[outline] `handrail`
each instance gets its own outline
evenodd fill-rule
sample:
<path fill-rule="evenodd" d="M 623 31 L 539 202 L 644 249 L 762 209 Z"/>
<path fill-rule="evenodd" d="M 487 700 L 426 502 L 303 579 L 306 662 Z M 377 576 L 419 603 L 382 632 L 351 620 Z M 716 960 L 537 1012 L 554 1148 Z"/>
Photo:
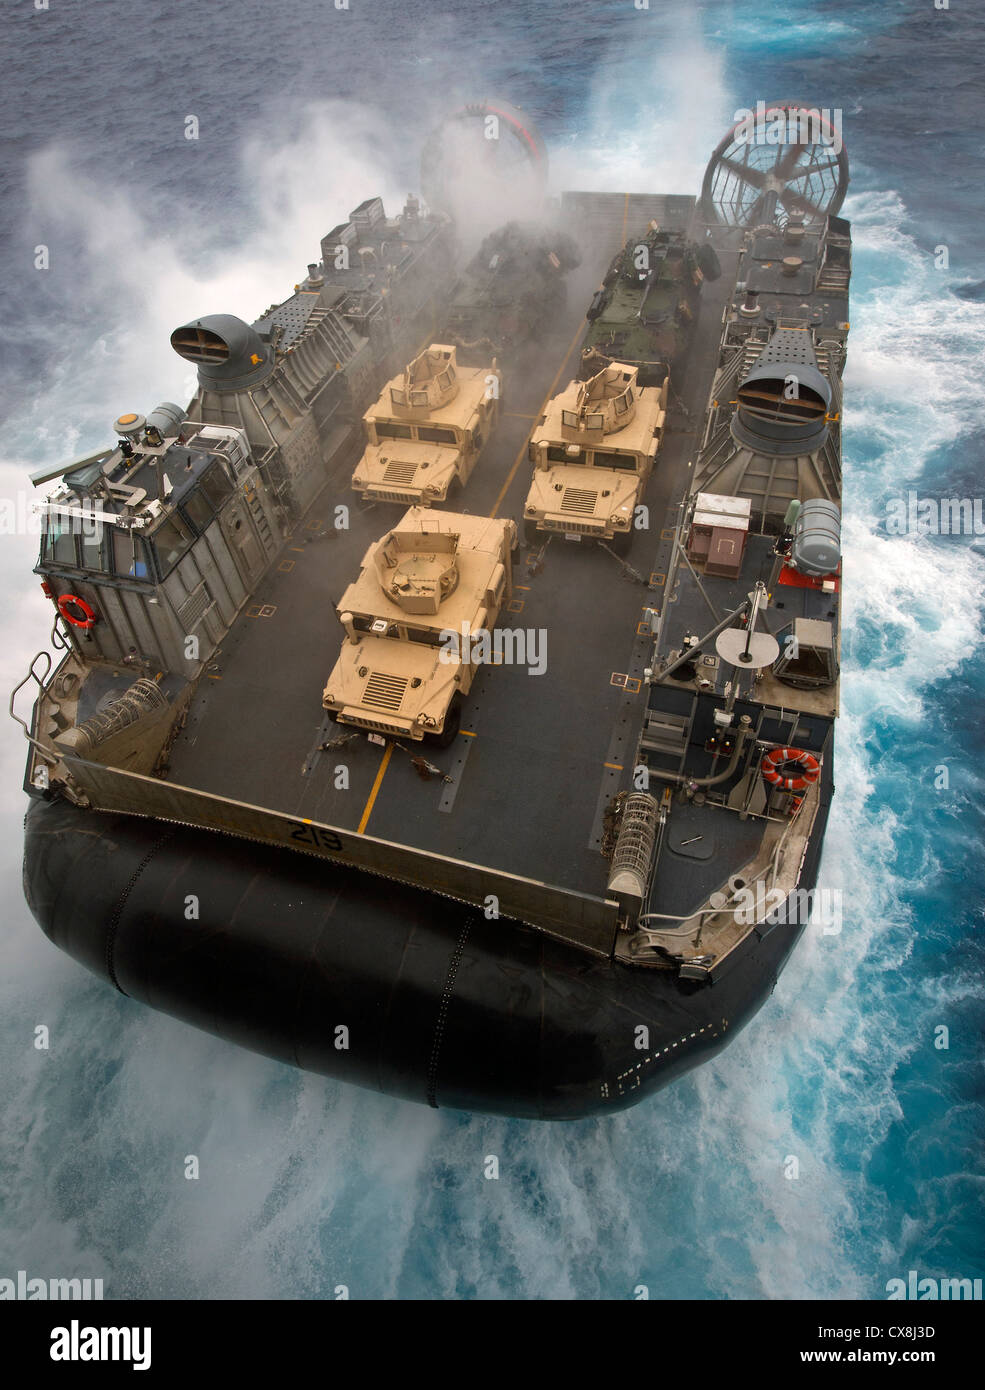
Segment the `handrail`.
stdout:
<path fill-rule="evenodd" d="M 729 909 L 726 904 L 721 907 L 701 909 L 684 916 L 652 912 L 641 914 L 637 920 L 639 924 L 655 919 L 684 924 L 697 921 L 695 926 L 680 926 L 676 928 L 642 928 L 654 936 L 684 936 L 693 935 L 698 938 L 703 926 L 703 919 L 709 916 L 730 915 L 735 916 L 739 909 Z M 794 816 L 788 819 L 774 846 L 770 859 L 763 867 L 745 886 L 750 888 L 766 880 L 769 874 L 769 892 L 774 891 L 779 871 L 779 859 L 788 836 L 798 817 Z"/>
<path fill-rule="evenodd" d="M 48 650 L 40 650 L 32 659 L 27 674 L 12 690 L 8 704 L 8 712 L 11 718 L 21 726 L 27 741 L 41 753 L 45 761 L 55 763 L 57 759 L 53 752 L 33 736 L 28 725 L 15 711 L 14 706 L 16 698 L 21 689 L 33 678 L 38 687 L 39 696 L 46 692 L 46 683 L 52 673 L 52 656 Z M 43 658 L 47 664 L 43 676 L 39 676 L 35 669 L 36 663 Z"/>
<path fill-rule="evenodd" d="M 70 640 L 65 640 L 72 638 L 68 627 L 60 613 L 56 610 L 50 637 L 51 645 L 61 651 L 74 651 L 74 643 Z"/>

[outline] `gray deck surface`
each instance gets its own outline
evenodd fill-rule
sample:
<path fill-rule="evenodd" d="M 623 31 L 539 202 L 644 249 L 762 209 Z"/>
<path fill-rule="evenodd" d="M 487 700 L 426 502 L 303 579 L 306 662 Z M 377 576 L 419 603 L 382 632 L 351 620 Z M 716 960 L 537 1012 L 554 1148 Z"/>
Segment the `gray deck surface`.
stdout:
<path fill-rule="evenodd" d="M 349 469 L 329 483 L 306 522 L 300 524 L 223 645 L 214 677 L 204 680 L 171 756 L 170 781 L 347 828 L 593 894 L 603 893 L 608 865 L 597 850 L 602 805 L 631 775 L 619 765 L 633 756 L 647 692 L 629 694 L 612 684 L 613 673 L 638 673 L 650 655 L 650 642 L 636 632 L 646 606 L 661 606 L 663 593 L 628 579 L 615 558 L 592 544 L 551 540 L 540 573 L 529 573 L 523 541 L 514 556 L 514 598 L 523 607 L 501 616 L 500 625 L 548 629 L 547 672 L 535 677 L 522 667 L 488 666 L 481 672 L 463 709 L 462 732 L 447 751 L 405 744 L 442 768 L 454 781 L 422 780 L 410 764 L 410 754 L 395 747 L 379 782 L 385 751 L 358 734 L 340 748 L 317 752 L 318 744 L 348 731 L 325 721 L 320 696 L 343 640 L 334 605 L 357 572 L 364 549 L 402 516 L 402 507 L 385 503 L 366 506 L 349 490 Z M 520 518 L 530 478 L 525 442 L 543 402 L 576 374 L 585 308 L 620 239 L 595 248 L 569 282 L 569 311 L 522 362 L 505 362 L 505 410 L 468 486 L 445 509 L 489 514 L 509 479 L 497 515 Z M 646 577 L 666 563 L 669 498 L 677 500 L 702 418 L 717 356 L 722 306 L 735 274 L 735 255 L 726 254 L 721 281 L 706 285 L 689 359 L 672 383 L 690 413 L 690 421 L 675 407 L 645 499 L 651 510 L 651 531 L 637 533 L 628 561 Z M 342 502 L 350 508 L 350 531 L 333 531 L 334 508 Z M 349 789 L 336 790 L 336 768 L 348 767 Z"/>

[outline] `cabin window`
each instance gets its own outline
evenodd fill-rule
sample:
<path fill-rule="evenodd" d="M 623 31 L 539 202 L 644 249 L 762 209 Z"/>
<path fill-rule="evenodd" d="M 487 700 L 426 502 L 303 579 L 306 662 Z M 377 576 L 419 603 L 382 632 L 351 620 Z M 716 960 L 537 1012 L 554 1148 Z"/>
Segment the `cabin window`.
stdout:
<path fill-rule="evenodd" d="M 144 541 L 131 531 L 113 527 L 110 533 L 113 570 L 118 577 L 145 580 L 150 577 Z"/>
<path fill-rule="evenodd" d="M 157 554 L 160 573 L 162 578 L 167 575 L 189 547 L 193 538 L 189 527 L 178 514 L 173 514 L 164 521 L 154 534 L 153 539 Z"/>
<path fill-rule="evenodd" d="M 97 534 L 88 534 L 85 530 L 81 536 L 82 558 L 82 567 L 88 571 L 103 572 L 107 569 L 106 560 L 106 548 L 100 523 Z"/>
<path fill-rule="evenodd" d="M 202 492 L 197 488 L 181 501 L 182 510 L 191 521 L 199 533 L 204 532 L 214 519 L 212 509 Z"/>
<path fill-rule="evenodd" d="M 606 451 L 595 450 L 593 457 L 594 466 L 602 468 L 618 469 L 637 472 L 637 461 L 635 455 Z"/>
<path fill-rule="evenodd" d="M 216 464 L 209 468 L 201 477 L 198 485 L 202 492 L 210 503 L 215 511 L 219 510 L 224 502 L 234 491 L 233 486 L 221 465 Z"/>
<path fill-rule="evenodd" d="M 547 457 L 549 462 L 576 465 L 585 463 L 583 452 L 579 449 L 576 454 L 569 454 L 565 446 L 560 446 L 549 446 L 547 450 Z"/>
<path fill-rule="evenodd" d="M 141 537 L 134 535 L 133 539 L 134 561 L 130 572 L 133 578 L 147 580 L 152 578 L 152 574 L 148 549 L 145 541 Z"/>
<path fill-rule="evenodd" d="M 419 426 L 417 432 L 419 441 L 452 444 L 457 442 L 455 432 L 452 428 Z"/>
<path fill-rule="evenodd" d="M 131 532 L 113 528 L 112 535 L 113 569 L 117 576 L 133 576 L 135 556 L 134 551 L 134 538 Z"/>
<path fill-rule="evenodd" d="M 78 564 L 72 518 L 54 514 L 49 517 L 44 537 L 43 557 L 46 563 L 76 568 Z"/>
<path fill-rule="evenodd" d="M 375 427 L 377 439 L 387 438 L 406 439 L 412 439 L 412 431 L 409 425 L 392 423 L 376 422 Z"/>
<path fill-rule="evenodd" d="M 143 574 L 136 574 L 136 538 L 131 531 L 114 527 L 111 532 L 110 541 L 113 571 L 118 577 L 133 578 L 147 578 L 146 567 Z"/>

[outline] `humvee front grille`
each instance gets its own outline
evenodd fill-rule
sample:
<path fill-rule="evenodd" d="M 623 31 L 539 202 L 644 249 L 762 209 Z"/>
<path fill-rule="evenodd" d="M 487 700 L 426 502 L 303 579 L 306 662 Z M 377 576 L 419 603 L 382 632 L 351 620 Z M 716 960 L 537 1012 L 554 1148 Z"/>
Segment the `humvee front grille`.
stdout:
<path fill-rule="evenodd" d="M 383 481 L 387 483 L 406 486 L 413 482 L 417 469 L 417 464 L 412 462 L 390 461 L 384 472 Z"/>
<path fill-rule="evenodd" d="M 594 515 L 598 492 L 593 490 L 573 488 L 565 488 L 559 511 L 586 516 Z"/>
<path fill-rule="evenodd" d="M 405 737 L 409 736 L 408 730 L 387 723 L 358 716 L 344 715 L 342 722 L 384 733 L 388 733 Z"/>
<path fill-rule="evenodd" d="M 399 709 L 408 683 L 407 678 L 376 672 L 372 672 L 368 679 L 363 696 L 363 703 L 381 709 L 396 713 Z"/>
<path fill-rule="evenodd" d="M 415 497 L 420 495 L 419 490 L 411 491 L 398 491 L 375 486 L 371 486 L 366 490 L 373 499 L 388 500 L 405 503 L 413 501 Z"/>
<path fill-rule="evenodd" d="M 562 521 L 548 520 L 544 522 L 545 527 L 570 533 L 577 533 L 591 535 L 600 535 L 604 533 L 604 523 L 590 524 L 575 522 L 566 519 Z"/>

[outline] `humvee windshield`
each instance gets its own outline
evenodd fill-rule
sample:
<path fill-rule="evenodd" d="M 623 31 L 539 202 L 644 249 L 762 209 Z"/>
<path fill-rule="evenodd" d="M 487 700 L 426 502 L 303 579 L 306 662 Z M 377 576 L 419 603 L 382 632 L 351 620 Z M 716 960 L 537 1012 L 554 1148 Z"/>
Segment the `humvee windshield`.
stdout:
<path fill-rule="evenodd" d="M 452 444 L 457 442 L 454 429 L 446 427 L 435 427 L 417 426 L 417 437 L 419 441 Z"/>
<path fill-rule="evenodd" d="M 627 471 L 638 471 L 638 461 L 634 455 L 608 451 L 594 450 L 592 463 L 594 467 L 626 470 Z"/>

